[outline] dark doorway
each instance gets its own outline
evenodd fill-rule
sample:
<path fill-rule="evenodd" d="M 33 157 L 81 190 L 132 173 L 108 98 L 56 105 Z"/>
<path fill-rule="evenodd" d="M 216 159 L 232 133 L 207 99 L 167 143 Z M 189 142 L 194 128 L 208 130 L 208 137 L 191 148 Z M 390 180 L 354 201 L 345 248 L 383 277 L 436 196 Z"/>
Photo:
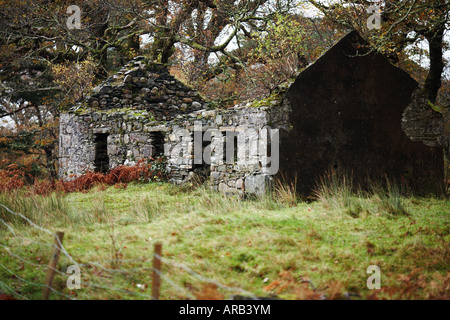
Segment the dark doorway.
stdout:
<path fill-rule="evenodd" d="M 205 148 L 212 142 L 205 140 L 203 140 L 203 132 L 197 131 L 193 132 L 194 138 L 194 140 L 196 136 L 200 138 L 201 140 L 201 150 L 199 147 L 198 152 L 200 154 L 195 154 L 198 151 L 194 150 L 194 155 L 199 159 L 203 159 L 201 163 L 195 163 L 195 161 L 192 165 L 192 170 L 195 174 L 197 181 L 197 182 L 202 183 L 208 179 L 209 179 L 211 171 L 211 166 L 205 162 L 204 155 Z M 199 141 L 195 141 L 196 144 Z"/>
<path fill-rule="evenodd" d="M 156 131 L 151 133 L 150 134 L 150 138 L 151 144 L 153 147 L 152 157 L 157 158 L 164 156 L 164 140 L 165 136 L 163 132 Z"/>
<path fill-rule="evenodd" d="M 94 162 L 95 172 L 107 173 L 109 170 L 109 159 L 107 149 L 107 140 L 108 134 L 95 134 L 95 141 L 94 139 L 95 147 L 95 158 Z"/>

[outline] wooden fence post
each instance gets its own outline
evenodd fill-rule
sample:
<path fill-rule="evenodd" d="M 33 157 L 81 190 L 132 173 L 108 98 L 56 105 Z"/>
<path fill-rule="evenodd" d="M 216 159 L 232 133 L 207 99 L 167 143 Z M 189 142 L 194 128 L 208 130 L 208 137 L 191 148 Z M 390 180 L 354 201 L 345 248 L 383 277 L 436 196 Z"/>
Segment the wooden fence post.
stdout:
<path fill-rule="evenodd" d="M 160 257 L 162 257 L 162 244 L 160 243 L 155 243 L 154 246 L 153 268 L 152 287 L 152 298 L 155 300 L 159 300 L 159 299 L 161 280 L 160 276 L 161 272 L 161 261 Z"/>
<path fill-rule="evenodd" d="M 63 241 L 64 233 L 62 232 L 57 232 L 56 235 L 54 242 L 52 253 L 48 267 L 48 269 L 46 277 L 46 285 L 43 290 L 42 299 L 44 300 L 49 300 L 50 290 L 55 275 L 55 271 L 57 267 L 58 261 L 60 255 L 61 247 Z"/>

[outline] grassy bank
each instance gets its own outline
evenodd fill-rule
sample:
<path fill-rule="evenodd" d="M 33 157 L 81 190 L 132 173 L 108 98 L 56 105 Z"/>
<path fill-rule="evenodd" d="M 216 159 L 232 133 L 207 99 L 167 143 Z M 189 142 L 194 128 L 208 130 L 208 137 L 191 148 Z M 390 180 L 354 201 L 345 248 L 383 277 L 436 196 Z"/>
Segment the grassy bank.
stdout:
<path fill-rule="evenodd" d="M 66 276 L 56 275 L 54 288 L 63 294 L 77 299 L 128 299 L 143 298 L 151 293 L 151 268 L 153 244 L 158 241 L 163 243 L 164 256 L 168 263 L 163 265 L 164 278 L 161 294 L 163 299 L 208 298 L 227 298 L 232 294 L 243 294 L 238 290 L 227 290 L 218 286 L 237 287 L 259 296 L 275 295 L 287 299 L 314 298 L 344 298 L 361 299 L 376 298 L 425 299 L 450 297 L 449 247 L 450 233 L 450 207 L 447 200 L 431 198 L 402 198 L 393 190 L 363 196 L 337 190 L 320 190 L 319 200 L 309 203 L 298 201 L 287 188 L 272 196 L 257 200 L 243 200 L 210 192 L 202 188 L 190 190 L 162 183 L 128 185 L 127 189 L 97 188 L 87 193 L 55 194 L 48 196 L 27 195 L 24 190 L 0 195 L 0 202 L 15 212 L 21 212 L 39 225 L 50 231 L 65 231 L 64 246 L 73 258 L 82 265 L 82 287 L 79 291 L 66 289 Z M 12 290 L 29 299 L 40 298 L 45 276 L 45 267 L 50 255 L 51 235 L 39 230 L 4 210 L 0 209 L 0 217 L 5 223 L 0 223 L 0 293 L 12 294 Z M 365 284 L 369 276 L 366 272 L 369 265 L 378 265 L 381 269 L 381 290 L 369 290 Z M 67 257 L 61 256 L 60 269 L 63 273 L 71 263 Z M 68 297 L 52 293 L 52 299 L 64 299 Z M 198 276 L 192 275 L 182 266 L 191 268 Z M 200 277 L 211 279 L 216 283 L 209 283 Z"/>

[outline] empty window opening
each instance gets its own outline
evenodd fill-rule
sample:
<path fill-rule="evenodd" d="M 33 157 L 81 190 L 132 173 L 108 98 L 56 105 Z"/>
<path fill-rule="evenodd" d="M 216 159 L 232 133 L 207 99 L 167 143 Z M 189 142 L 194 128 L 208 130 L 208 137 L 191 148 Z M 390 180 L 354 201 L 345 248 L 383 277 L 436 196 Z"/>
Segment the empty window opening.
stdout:
<path fill-rule="evenodd" d="M 238 153 L 238 134 L 237 132 L 227 131 L 226 133 L 224 146 L 223 157 L 224 163 L 229 164 L 237 164 L 238 158 L 237 159 Z"/>
<path fill-rule="evenodd" d="M 206 164 L 204 157 L 205 148 L 211 144 L 211 141 L 207 141 L 203 140 L 203 132 L 201 132 L 200 135 L 202 138 L 201 142 L 202 142 L 201 154 L 196 155 L 202 159 L 202 163 L 198 164 L 194 162 L 192 166 L 192 170 L 195 174 L 199 182 L 203 182 L 207 180 L 210 176 L 211 168 L 210 164 Z M 194 133 L 194 137 L 197 132 L 198 135 L 198 131 Z M 196 143 L 198 143 L 197 140 Z"/>
<path fill-rule="evenodd" d="M 201 150 L 198 150 L 199 154 L 195 154 L 196 150 L 194 148 L 194 157 L 196 157 L 200 159 L 202 159 L 202 163 L 195 163 L 195 160 L 193 164 L 193 169 L 204 168 L 202 167 L 208 166 L 210 165 L 206 163 L 205 160 L 204 156 L 205 150 L 211 143 L 211 141 L 203 140 L 203 132 L 199 133 L 198 132 L 194 132 L 194 136 L 198 134 L 199 134 L 202 139 L 201 142 L 201 146 L 202 144 Z M 198 143 L 198 141 L 193 142 L 196 143 Z"/>
<path fill-rule="evenodd" d="M 150 133 L 150 141 L 153 148 L 152 153 L 152 157 L 157 158 L 164 156 L 164 143 L 165 137 L 164 132 L 161 132 L 158 131 Z"/>
<path fill-rule="evenodd" d="M 107 150 L 108 144 L 107 145 L 107 140 L 108 134 L 95 134 L 95 141 L 94 139 L 95 147 L 95 158 L 94 162 L 95 172 L 107 173 L 109 170 L 109 158 Z"/>

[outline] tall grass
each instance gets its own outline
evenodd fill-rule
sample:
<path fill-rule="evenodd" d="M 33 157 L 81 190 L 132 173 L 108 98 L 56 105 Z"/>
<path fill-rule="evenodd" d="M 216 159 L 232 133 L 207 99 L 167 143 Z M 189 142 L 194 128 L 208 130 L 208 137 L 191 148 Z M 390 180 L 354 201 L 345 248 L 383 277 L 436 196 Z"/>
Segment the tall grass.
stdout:
<path fill-rule="evenodd" d="M 122 212 L 113 209 L 114 201 L 109 200 L 106 206 L 104 197 L 110 197 L 111 193 L 118 192 L 113 189 L 108 190 L 98 187 L 84 197 L 80 197 L 75 194 L 68 195 L 61 192 L 54 192 L 48 195 L 39 195 L 23 190 L 15 190 L 10 192 L 0 193 L 0 202 L 13 211 L 21 213 L 34 222 L 44 227 L 84 227 L 91 228 L 96 225 L 108 225 L 112 223 L 125 224 L 151 223 L 159 219 L 178 213 L 191 214 L 220 214 L 236 212 L 243 212 L 250 210 L 278 210 L 295 206 L 299 203 L 294 184 L 289 185 L 277 184 L 273 191 L 260 198 L 244 199 L 238 195 L 226 195 L 213 191 L 206 185 L 202 185 L 195 188 L 186 188 L 163 184 L 161 193 L 151 191 L 144 193 L 133 199 L 133 203 L 127 204 L 128 209 Z M 0 208 L 0 218 L 8 223 L 19 224 L 25 224 L 24 220 L 7 212 L 8 211 Z M 84 198 L 82 205 L 76 203 L 82 198 Z"/>
<path fill-rule="evenodd" d="M 41 226 L 58 225 L 63 225 L 71 221 L 68 215 L 68 205 L 61 193 L 53 193 L 45 197 L 27 194 L 22 191 L 16 191 L 18 190 L 5 193 L 0 193 L 0 202 L 14 212 L 22 214 L 33 222 L 38 222 Z M 0 217 L 3 221 L 18 224 L 23 224 L 27 223 L 25 220 L 11 213 L 2 207 L 0 207 Z"/>
<path fill-rule="evenodd" d="M 284 182 L 281 180 L 276 180 L 275 187 L 273 191 L 273 197 L 276 201 L 284 206 L 293 207 L 297 205 L 300 200 L 296 191 L 297 187 L 297 178 L 291 183 Z"/>
<path fill-rule="evenodd" d="M 118 212 L 111 208 L 115 203 L 109 200 L 106 206 L 104 197 L 112 191 L 105 191 L 101 188 L 92 191 L 88 201 L 82 207 L 73 205 L 70 201 L 78 202 L 77 195 L 71 198 L 60 192 L 54 192 L 48 195 L 39 195 L 22 190 L 16 190 L 0 193 L 0 203 L 14 211 L 21 213 L 39 225 L 46 227 L 90 227 L 100 224 L 118 223 L 122 224 L 151 223 L 158 219 L 170 216 L 174 213 L 223 214 L 235 212 L 245 212 L 249 210 L 278 210 L 298 206 L 301 201 L 296 192 L 296 183 L 287 184 L 277 181 L 273 190 L 262 197 L 251 199 L 244 199 L 238 195 L 225 195 L 211 190 L 206 184 L 192 188 L 179 187 L 163 184 L 161 193 L 155 192 L 142 193 L 129 204 L 124 212 Z M 333 215 L 357 217 L 368 213 L 393 215 L 403 215 L 407 214 L 399 188 L 393 184 L 387 183 L 386 187 L 373 184 L 370 192 L 363 193 L 355 189 L 350 178 L 329 173 L 321 179 L 315 190 L 315 197 L 322 205 L 326 212 Z M 11 214 L 7 210 L 0 208 L 0 218 L 8 223 L 25 224 L 24 220 Z"/>
<path fill-rule="evenodd" d="M 361 201 L 361 195 L 355 192 L 352 183 L 352 179 L 344 175 L 340 176 L 333 172 L 329 172 L 320 179 L 314 191 L 314 194 L 318 201 L 320 201 L 324 207 L 334 214 L 343 215 L 349 215 L 356 218 L 362 212 L 363 208 Z"/>
<path fill-rule="evenodd" d="M 381 209 L 392 215 L 407 215 L 408 213 L 404 207 L 401 193 L 400 188 L 396 185 L 391 184 L 387 179 L 386 183 L 386 187 L 382 187 L 378 184 L 372 185 L 372 191 Z"/>
<path fill-rule="evenodd" d="M 329 172 L 321 178 L 314 191 L 314 195 L 319 202 L 333 214 L 346 215 L 353 217 L 358 217 L 363 213 L 367 213 L 371 211 L 379 214 L 396 215 L 406 215 L 407 212 L 403 205 L 402 195 L 398 186 L 391 183 L 387 180 L 384 186 L 379 183 L 370 182 L 369 190 L 364 192 L 359 188 L 354 187 L 351 176 L 339 175 L 334 172 Z M 376 203 L 377 207 L 374 211 L 373 203 Z"/>

